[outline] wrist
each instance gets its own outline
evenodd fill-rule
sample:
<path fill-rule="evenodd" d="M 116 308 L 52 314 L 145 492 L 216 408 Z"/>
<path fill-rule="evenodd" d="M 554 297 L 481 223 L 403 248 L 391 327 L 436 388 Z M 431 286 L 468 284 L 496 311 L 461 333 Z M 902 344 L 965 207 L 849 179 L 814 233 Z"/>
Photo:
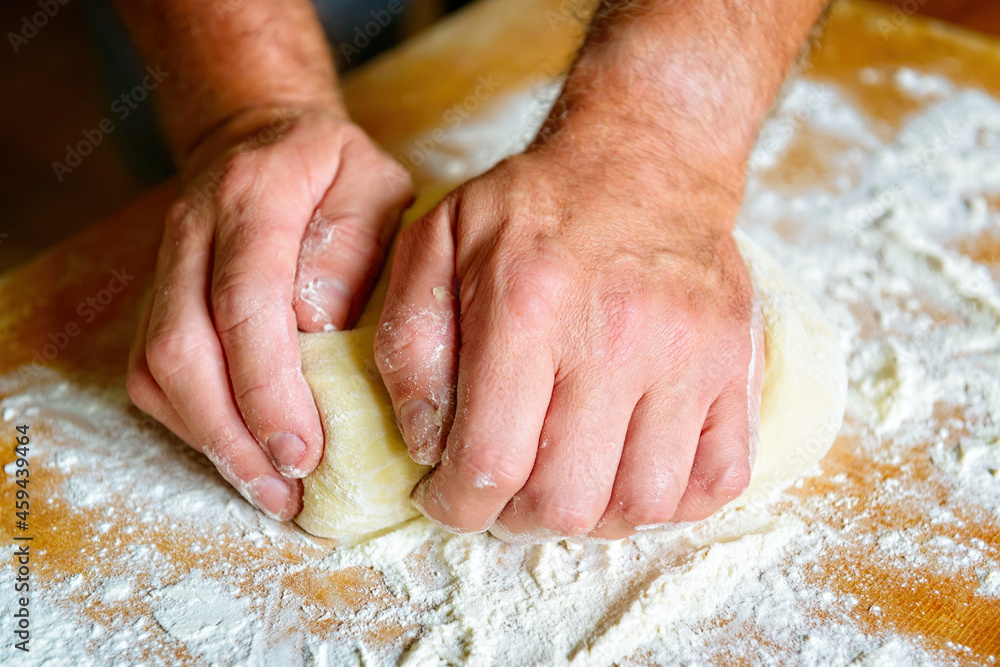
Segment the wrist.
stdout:
<path fill-rule="evenodd" d="M 627 107 L 619 107 L 605 99 L 600 103 L 557 108 L 529 150 L 572 169 L 600 173 L 602 178 L 631 183 L 632 191 L 643 191 L 644 200 L 655 202 L 664 198 L 707 196 L 707 200 L 738 209 L 742 199 L 750 150 L 742 141 L 729 143 L 705 123 L 691 123 L 670 114 L 658 117 L 651 114 L 634 113 Z M 661 202 L 674 205 L 679 202 Z"/>
<path fill-rule="evenodd" d="M 217 3 L 194 0 L 113 0 L 145 62 L 160 64 L 168 74 L 157 91 L 160 120 L 177 164 L 182 168 L 207 138 L 246 110 L 284 107 L 310 109 L 340 106 L 335 65 L 313 5 L 307 0 L 264 0 L 232 3 L 221 9 Z"/>
<path fill-rule="evenodd" d="M 620 114 L 578 110 L 561 118 L 558 130 L 535 142 L 524 157 L 540 176 L 537 180 L 566 199 L 578 202 L 606 201 L 627 211 L 636 224 L 683 218 L 697 221 L 702 228 L 718 233 L 731 231 L 741 204 L 745 185 L 746 159 L 722 158 L 702 148 L 698 139 L 677 134 L 676 129 L 650 125 L 644 120 L 624 117 Z"/>
<path fill-rule="evenodd" d="M 728 172 L 737 164 L 740 175 L 751 152 L 758 130 L 826 0 L 767 0 L 731 7 L 709 0 L 676 3 L 657 0 L 602 0 L 586 41 L 538 141 L 543 142 L 567 130 L 578 134 L 583 124 L 604 125 L 621 135 L 620 141 L 643 153 L 646 159 L 678 161 L 683 164 L 709 164 L 713 170 Z"/>
<path fill-rule="evenodd" d="M 717 52 L 694 61 L 681 55 L 638 53 L 632 44 L 613 44 L 590 50 L 581 56 L 542 131 L 542 138 L 566 131 L 579 132 L 589 125 L 590 132 L 618 135 L 618 139 L 654 159 L 679 158 L 687 162 L 714 161 L 729 163 L 748 160 L 760 124 L 766 115 L 769 102 L 759 100 L 755 78 L 736 75 L 741 69 L 738 57 Z M 726 63 L 720 66 L 713 61 L 716 57 Z"/>

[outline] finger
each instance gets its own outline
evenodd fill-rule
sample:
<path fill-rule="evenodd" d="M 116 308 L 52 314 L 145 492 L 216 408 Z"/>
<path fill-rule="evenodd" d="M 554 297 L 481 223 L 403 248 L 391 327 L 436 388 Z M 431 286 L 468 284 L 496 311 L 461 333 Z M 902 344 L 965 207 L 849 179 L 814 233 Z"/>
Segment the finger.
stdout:
<path fill-rule="evenodd" d="M 294 478 L 303 477 L 317 465 L 322 454 L 323 434 L 313 396 L 302 374 L 296 320 L 291 305 L 296 263 L 303 231 L 311 211 L 282 207 L 289 201 L 308 201 L 308 194 L 295 190 L 305 186 L 279 176 L 267 185 L 271 189 L 289 194 L 288 199 L 263 197 L 260 190 L 246 190 L 224 209 L 217 231 L 211 294 L 212 314 L 225 355 L 234 396 L 249 431 L 283 475 Z"/>
<path fill-rule="evenodd" d="M 524 303 L 524 296 L 515 296 L 503 313 L 497 313 L 494 305 L 505 300 L 490 298 L 479 301 L 488 305 L 463 316 L 463 337 L 468 331 L 469 341 L 463 340 L 459 368 L 456 416 L 439 466 L 416 487 L 413 501 L 428 517 L 454 532 L 478 532 L 488 529 L 508 502 L 527 480 L 533 466 L 543 423 L 552 394 L 555 367 L 548 343 L 552 329 L 524 326 L 517 303 Z M 533 296 L 531 287 L 521 282 L 520 289 Z"/>
<path fill-rule="evenodd" d="M 741 381 L 733 384 L 714 402 L 707 415 L 696 453 L 687 487 L 679 503 L 673 520 L 677 522 L 691 522 L 705 519 L 739 496 L 748 486 L 752 468 L 754 451 L 751 445 L 751 431 L 748 410 L 749 402 L 747 384 Z"/>
<path fill-rule="evenodd" d="M 439 461 L 454 416 L 458 345 L 457 303 L 454 293 L 454 244 L 446 205 L 412 224 L 401 234 L 393 264 L 388 295 L 375 338 L 375 359 L 394 406 L 396 417 L 411 457 L 418 463 L 433 465 Z"/>
<path fill-rule="evenodd" d="M 650 391 L 639 400 L 630 420 L 610 502 L 604 515 L 591 535 L 605 539 L 620 539 L 640 530 L 661 526 L 672 521 L 678 504 L 686 488 L 706 410 L 699 400 L 690 394 L 676 392 L 671 388 Z M 685 387 L 683 381 L 677 381 L 676 387 Z"/>
<path fill-rule="evenodd" d="M 306 230 L 298 260 L 293 303 L 299 328 L 308 332 L 339 330 L 353 326 L 372 289 L 402 211 L 413 197 L 407 174 L 399 167 L 405 178 L 387 179 L 383 177 L 386 159 L 379 153 L 354 149 L 348 145 L 342 165 Z M 347 151 L 359 154 L 352 158 Z"/>
<path fill-rule="evenodd" d="M 143 307 L 136 338 L 130 350 L 126 382 L 127 391 L 132 401 L 139 409 L 153 417 L 186 443 L 201 452 L 200 444 L 196 442 L 191 433 L 153 378 L 148 366 L 145 352 L 147 335 L 153 299 L 149 298 Z"/>
<path fill-rule="evenodd" d="M 208 225 L 169 225 L 161 249 L 146 345 L 146 358 L 153 378 L 190 432 L 191 437 L 230 483 L 252 503 L 273 518 L 289 519 L 297 513 L 301 502 L 301 485 L 280 476 L 247 430 L 235 404 L 227 376 L 225 360 L 205 300 L 210 260 L 210 240 L 204 230 Z"/>
<path fill-rule="evenodd" d="M 747 369 L 746 373 L 739 373 L 722 391 L 709 410 L 701 435 L 688 486 L 680 502 L 674 520 L 680 522 L 690 522 L 705 519 L 742 494 L 748 486 L 757 452 L 760 403 L 765 363 L 763 319 L 755 297 L 751 312 L 750 328 L 745 347 L 737 345 L 733 348 L 743 351 L 745 357 L 734 362 L 737 368 L 742 367 Z"/>
<path fill-rule="evenodd" d="M 610 499 L 631 414 L 640 395 L 630 393 L 627 387 L 611 385 L 597 376 L 565 380 L 555 386 L 532 471 L 526 484 L 507 505 L 492 530 L 493 534 L 507 541 L 535 543 L 590 533 L 604 513 Z"/>

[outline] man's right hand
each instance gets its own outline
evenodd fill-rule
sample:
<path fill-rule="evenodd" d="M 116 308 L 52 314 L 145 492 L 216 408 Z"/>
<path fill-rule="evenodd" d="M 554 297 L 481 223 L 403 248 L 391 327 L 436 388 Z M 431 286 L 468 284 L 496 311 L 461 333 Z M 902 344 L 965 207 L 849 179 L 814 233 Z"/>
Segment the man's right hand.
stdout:
<path fill-rule="evenodd" d="M 401 212 L 412 198 L 408 174 L 338 110 L 318 109 L 258 109 L 236 115 L 203 140 L 184 167 L 184 190 L 168 214 L 152 290 L 129 360 L 128 389 L 133 401 L 197 450 L 206 454 L 230 483 L 259 508 L 275 518 L 289 519 L 299 511 L 302 478 L 317 465 L 322 455 L 323 431 L 311 392 L 302 375 L 297 332 L 346 328 L 354 322 L 373 284 Z"/>

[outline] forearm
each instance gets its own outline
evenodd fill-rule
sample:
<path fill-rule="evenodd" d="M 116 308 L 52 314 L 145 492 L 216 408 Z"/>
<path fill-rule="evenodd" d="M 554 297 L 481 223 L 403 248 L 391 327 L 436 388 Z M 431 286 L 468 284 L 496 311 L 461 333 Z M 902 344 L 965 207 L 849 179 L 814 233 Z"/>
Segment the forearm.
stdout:
<path fill-rule="evenodd" d="M 143 59 L 167 72 L 158 90 L 162 123 L 178 163 L 183 167 L 201 140 L 231 118 L 256 108 L 293 107 L 326 107 L 341 110 L 335 69 L 321 28 L 309 0 L 265 0 L 217 3 L 194 0 L 115 0 L 116 6 Z"/>
<path fill-rule="evenodd" d="M 582 132 L 592 139 L 594 134 L 606 135 L 608 143 L 637 143 L 631 148 L 653 163 L 660 159 L 706 166 L 712 179 L 728 179 L 742 187 L 742 174 L 758 130 L 813 27 L 829 0 L 690 0 L 682 2 L 663 0 L 603 0 L 598 8 L 586 40 L 539 142 L 578 142 L 572 137 Z"/>

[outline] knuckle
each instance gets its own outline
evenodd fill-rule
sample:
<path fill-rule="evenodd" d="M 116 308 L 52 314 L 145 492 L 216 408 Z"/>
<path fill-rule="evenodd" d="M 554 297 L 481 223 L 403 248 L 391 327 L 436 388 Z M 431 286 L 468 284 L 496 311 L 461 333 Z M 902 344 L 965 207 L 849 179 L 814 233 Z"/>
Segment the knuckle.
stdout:
<path fill-rule="evenodd" d="M 234 391 L 234 397 L 238 405 L 244 406 L 249 405 L 267 405 L 269 400 L 274 400 L 275 388 L 273 383 L 260 381 L 254 382 L 245 377 L 233 378 L 245 381 L 241 383 L 239 389 Z M 252 413 L 244 417 L 253 422 L 261 422 L 261 416 L 257 410 L 248 412 Z"/>
<path fill-rule="evenodd" d="M 298 410 L 289 412 L 281 404 L 302 406 L 304 400 L 313 405 L 312 396 L 302 375 L 301 366 L 297 358 L 288 359 L 284 354 L 286 350 L 277 346 L 263 365 L 249 365 L 243 368 L 234 367 L 230 374 L 233 396 L 244 411 L 244 417 L 248 424 L 260 428 L 299 421 L 304 415 Z M 298 433 L 304 437 L 306 433 Z"/>
<path fill-rule="evenodd" d="M 629 525 L 634 527 L 659 525 L 670 521 L 675 514 L 677 503 L 677 498 L 655 494 L 639 493 L 630 496 L 622 502 L 621 509 L 622 519 Z"/>
<path fill-rule="evenodd" d="M 709 517 L 725 505 L 738 497 L 748 487 L 750 476 L 749 462 L 742 463 L 720 470 L 713 474 L 702 476 L 691 480 L 683 501 L 683 513 L 686 520 L 700 521 Z"/>
<path fill-rule="evenodd" d="M 373 348 L 376 365 L 382 374 L 391 374 L 397 372 L 405 363 L 405 349 L 413 342 L 405 323 L 395 320 L 382 320 L 375 331 Z"/>
<path fill-rule="evenodd" d="M 165 392 L 169 392 L 172 379 L 192 363 L 203 363 L 207 355 L 199 354 L 205 342 L 200 340 L 195 336 L 183 331 L 168 331 L 151 336 L 147 341 L 146 348 L 147 364 L 152 377 Z"/>
<path fill-rule="evenodd" d="M 184 335 L 171 332 L 165 332 L 149 336 L 146 343 L 146 350 L 147 364 L 153 377 L 160 378 L 167 374 L 183 356 L 189 346 L 185 341 Z"/>
<path fill-rule="evenodd" d="M 602 513 L 593 499 L 578 497 L 573 498 L 565 497 L 557 497 L 546 502 L 540 503 L 536 512 L 536 522 L 544 529 L 557 535 L 574 536 L 583 535 L 591 532 L 599 520 Z"/>
<path fill-rule="evenodd" d="M 715 474 L 706 491 L 711 498 L 722 503 L 727 503 L 733 500 L 743 493 L 749 485 L 751 476 L 751 470 L 748 462 L 739 462 Z"/>
<path fill-rule="evenodd" d="M 377 328 L 374 337 L 374 354 L 376 365 L 382 375 L 394 375 L 404 370 L 416 360 L 424 358 L 422 354 L 424 346 L 420 345 L 418 330 L 411 318 L 397 318 L 382 321 Z"/>
<path fill-rule="evenodd" d="M 243 324 L 251 322 L 261 313 L 269 299 L 263 296 L 265 290 L 257 289 L 255 282 L 244 273 L 235 273 L 227 276 L 212 290 L 211 301 L 212 311 L 216 326 L 220 334 L 228 333 Z"/>
<path fill-rule="evenodd" d="M 476 443 L 466 444 L 459 456 L 448 456 L 449 452 L 446 450 L 446 457 L 454 460 L 455 475 L 463 485 L 476 490 L 490 489 L 494 493 L 513 495 L 522 487 L 530 472 L 530 467 L 518 458 L 509 454 L 510 450 L 485 444 L 481 440 Z"/>
<path fill-rule="evenodd" d="M 569 279 L 562 270 L 546 262 L 533 262 L 528 265 L 520 268 L 512 277 L 506 289 L 506 301 L 509 318 L 517 328 L 531 332 L 541 332 L 549 330 L 558 323 L 560 308 L 564 296 L 571 287 Z"/>
<path fill-rule="evenodd" d="M 422 310 L 417 315 L 404 310 L 395 312 L 393 316 L 383 317 L 376 329 L 374 340 L 374 354 L 376 365 L 382 375 L 393 376 L 416 365 L 421 375 L 436 369 L 446 370 L 449 366 L 450 357 L 444 352 L 447 342 L 454 339 L 456 323 L 450 312 L 435 312 L 431 310 Z"/>
<path fill-rule="evenodd" d="M 649 526 L 669 522 L 675 514 L 688 480 L 679 470 L 672 466 L 669 469 L 655 473 L 624 493 L 620 503 L 622 519 L 631 526 Z"/>

